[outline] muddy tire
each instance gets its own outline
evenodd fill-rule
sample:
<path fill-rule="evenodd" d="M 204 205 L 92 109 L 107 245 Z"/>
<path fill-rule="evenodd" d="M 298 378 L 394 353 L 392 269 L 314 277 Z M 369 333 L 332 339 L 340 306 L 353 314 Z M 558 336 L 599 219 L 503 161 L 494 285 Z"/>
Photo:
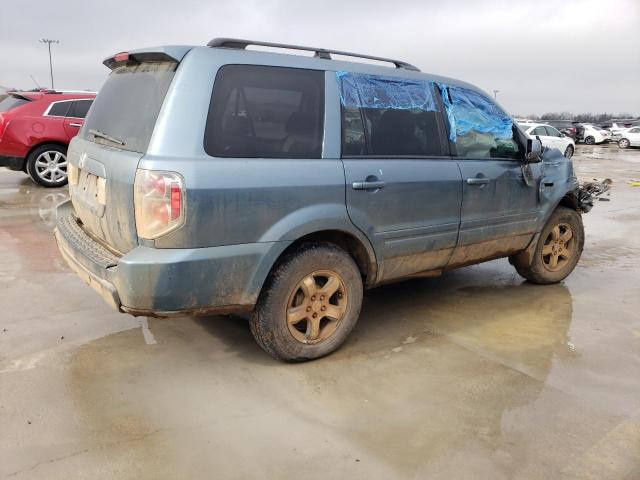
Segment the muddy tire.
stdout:
<path fill-rule="evenodd" d="M 274 358 L 286 361 L 304 361 L 318 358 L 333 352 L 342 344 L 357 322 L 362 304 L 363 287 L 361 274 L 354 260 L 342 249 L 332 244 L 315 243 L 306 245 L 283 260 L 269 275 L 250 320 L 251 331 L 258 344 Z"/>
<path fill-rule="evenodd" d="M 42 186 L 52 188 L 61 187 L 67 184 L 67 160 L 66 158 L 67 148 L 56 144 L 45 144 L 34 149 L 29 155 L 26 162 L 26 171 L 35 182 Z"/>
<path fill-rule="evenodd" d="M 570 158 L 573 156 L 574 152 L 574 148 L 572 145 L 568 145 L 564 153 L 564 155 L 566 158 Z"/>
<path fill-rule="evenodd" d="M 558 207 L 551 216 L 541 233 L 534 252 L 533 259 L 530 265 L 520 265 L 515 262 L 516 271 L 523 277 L 533 283 L 540 284 L 550 284 L 559 282 L 566 278 L 573 270 L 578 262 L 582 253 L 584 244 L 584 232 L 582 219 L 579 213 L 572 209 L 565 207 Z"/>

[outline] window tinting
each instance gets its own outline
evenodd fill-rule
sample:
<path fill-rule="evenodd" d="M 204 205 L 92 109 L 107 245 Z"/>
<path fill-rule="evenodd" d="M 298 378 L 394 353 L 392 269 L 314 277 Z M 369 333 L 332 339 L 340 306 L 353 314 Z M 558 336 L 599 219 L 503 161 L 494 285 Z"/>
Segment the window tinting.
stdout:
<path fill-rule="evenodd" d="M 60 101 L 62 102 L 53 103 L 48 111 L 47 116 L 57 116 L 62 117 L 66 116 L 69 109 L 72 103 L 71 101 Z"/>
<path fill-rule="evenodd" d="M 439 113 L 435 112 L 416 109 L 392 109 L 366 108 L 358 109 L 343 107 L 342 112 L 343 136 L 343 155 L 398 156 L 407 156 L 416 157 L 444 155 L 442 139 L 444 135 L 443 125 L 439 121 Z M 364 132 L 362 119 L 358 120 L 361 111 L 364 122 Z"/>
<path fill-rule="evenodd" d="M 78 100 L 73 102 L 67 114 L 67 117 L 80 118 L 85 118 L 87 113 L 93 102 L 92 100 Z"/>
<path fill-rule="evenodd" d="M 10 95 L 0 101 L 0 112 L 5 112 L 17 107 L 25 104 L 31 101 L 21 97 L 15 97 Z"/>
<path fill-rule="evenodd" d="M 364 132 L 364 128 L 361 114 L 359 109 L 355 108 L 342 108 L 342 155 L 345 156 L 353 155 L 358 156 L 366 154 L 366 142 Z"/>
<path fill-rule="evenodd" d="M 209 155 L 223 157 L 273 158 L 320 158 L 322 149 L 324 105 L 324 72 L 291 68 L 244 65 L 226 65 L 221 68 L 216 77 L 205 131 L 204 148 Z"/>

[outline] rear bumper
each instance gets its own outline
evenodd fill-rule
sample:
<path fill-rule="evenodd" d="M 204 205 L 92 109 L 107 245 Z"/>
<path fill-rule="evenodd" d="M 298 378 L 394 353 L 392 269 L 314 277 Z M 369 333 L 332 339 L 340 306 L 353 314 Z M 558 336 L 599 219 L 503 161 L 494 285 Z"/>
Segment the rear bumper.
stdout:
<path fill-rule="evenodd" d="M 73 271 L 86 283 L 99 293 L 107 303 L 117 310 L 135 315 L 163 317 L 179 315 L 196 315 L 248 311 L 254 306 L 267 273 L 278 255 L 287 246 L 289 242 L 270 242 L 192 249 L 158 249 L 140 246 L 121 256 L 111 252 L 87 234 L 77 222 L 70 201 L 59 206 L 55 237 L 62 255 Z"/>
<path fill-rule="evenodd" d="M 24 169 L 25 158 L 23 158 L 12 156 L 4 156 L 0 155 L 0 167 L 6 167 L 11 170 L 15 170 L 20 171 Z"/>

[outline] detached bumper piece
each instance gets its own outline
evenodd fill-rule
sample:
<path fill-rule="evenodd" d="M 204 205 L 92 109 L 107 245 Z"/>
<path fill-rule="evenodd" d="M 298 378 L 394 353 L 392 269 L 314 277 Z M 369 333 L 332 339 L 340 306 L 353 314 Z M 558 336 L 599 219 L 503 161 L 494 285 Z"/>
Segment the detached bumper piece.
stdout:
<path fill-rule="evenodd" d="M 607 202 L 609 194 L 603 198 L 603 195 L 611 190 L 613 183 L 611 179 L 607 179 L 600 181 L 595 179 L 592 181 L 583 183 L 579 186 L 578 195 L 578 200 L 579 208 L 585 213 L 590 211 L 593 207 L 596 200 L 603 200 Z"/>

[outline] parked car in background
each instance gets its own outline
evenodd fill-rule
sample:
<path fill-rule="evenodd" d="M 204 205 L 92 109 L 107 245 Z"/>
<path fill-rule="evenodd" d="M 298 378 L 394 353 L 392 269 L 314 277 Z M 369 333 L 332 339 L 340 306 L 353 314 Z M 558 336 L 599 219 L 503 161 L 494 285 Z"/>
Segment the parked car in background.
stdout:
<path fill-rule="evenodd" d="M 21 92 L 11 91 L 5 99 L 0 102 L 0 165 L 15 170 L 21 170 L 29 174 L 34 181 L 45 187 L 60 187 L 67 183 L 67 164 L 66 155 L 69 142 L 79 131 L 83 124 L 86 115 L 95 97 L 95 93 L 43 90 L 39 91 Z"/>
<path fill-rule="evenodd" d="M 556 148 L 560 150 L 566 158 L 571 158 L 575 151 L 575 142 L 572 138 L 561 132 L 551 125 L 540 123 L 519 123 L 520 127 L 524 130 L 526 134 L 533 138 L 539 137 L 542 145 L 548 148 Z"/>
<path fill-rule="evenodd" d="M 562 133 L 571 138 L 576 142 L 579 140 L 579 136 L 578 136 L 580 124 L 576 123 L 571 120 L 545 120 L 540 122 L 552 126 L 558 130 Z"/>
<path fill-rule="evenodd" d="M 618 141 L 618 147 L 623 148 L 635 147 L 640 146 L 640 127 L 633 127 L 620 133 L 620 137 L 621 137 Z"/>
<path fill-rule="evenodd" d="M 583 135 L 584 143 L 588 145 L 599 144 L 610 141 L 612 137 L 611 133 L 606 130 L 602 129 L 590 124 L 583 124 L 584 131 Z"/>
<path fill-rule="evenodd" d="M 632 124 L 629 122 L 630 123 L 613 122 L 609 130 L 611 132 L 612 138 L 612 139 L 617 140 L 621 139 L 621 134 L 626 131 L 630 128 L 632 128 Z"/>
<path fill-rule="evenodd" d="M 539 141 L 528 137 L 488 94 L 464 82 L 423 73 L 407 62 L 322 49 L 231 39 L 214 39 L 206 46 L 165 46 L 119 53 L 103 61 L 112 71 L 97 97 L 86 124 L 68 148 L 70 201 L 59 205 L 55 234 L 61 254 L 72 269 L 118 311 L 158 317 L 238 312 L 250 313 L 250 329 L 258 344 L 273 357 L 294 362 L 326 356 L 340 346 L 358 321 L 365 288 L 416 276 L 437 276 L 444 271 L 507 256 L 519 274 L 537 284 L 551 284 L 563 280 L 576 267 L 585 241 L 581 213 L 587 211 L 570 161 L 555 149 L 543 150 Z M 248 50 L 254 45 L 315 52 L 314 57 Z M 332 59 L 333 54 L 387 62 L 391 67 Z"/>

